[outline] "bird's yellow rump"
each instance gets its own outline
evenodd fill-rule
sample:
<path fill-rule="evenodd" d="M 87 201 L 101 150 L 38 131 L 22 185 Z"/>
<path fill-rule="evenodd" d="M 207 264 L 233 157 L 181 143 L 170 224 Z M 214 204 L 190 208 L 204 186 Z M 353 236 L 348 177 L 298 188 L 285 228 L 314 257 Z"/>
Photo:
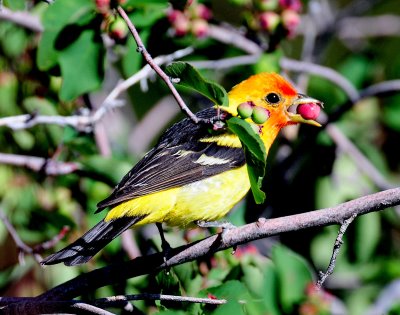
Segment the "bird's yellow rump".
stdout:
<path fill-rule="evenodd" d="M 197 125 L 187 118 L 167 130 L 154 148 L 145 155 L 120 182 L 109 197 L 98 204 L 98 211 L 110 208 L 104 219 L 72 244 L 43 260 L 42 264 L 54 264 L 62 262 L 67 265 L 74 265 L 86 262 L 113 239 L 132 226 L 138 226 L 151 223 L 165 223 L 172 226 L 188 227 L 200 221 L 207 222 L 217 221 L 225 216 L 233 206 L 243 198 L 250 189 L 245 157 L 239 138 L 228 130 L 212 132 L 205 125 Z M 269 118 L 259 125 L 259 134 L 268 152 L 280 129 L 287 125 L 301 123 L 319 125 L 315 120 L 305 119 L 300 115 L 289 112 L 288 107 L 311 103 L 321 105 L 318 101 L 297 93 L 290 83 L 276 73 L 262 73 L 253 76 L 235 86 L 229 93 L 229 107 L 224 110 L 231 116 L 238 116 L 237 107 L 246 102 L 251 106 L 265 108 Z M 210 108 L 197 113 L 198 117 L 210 118 L 217 116 L 217 109 Z"/>

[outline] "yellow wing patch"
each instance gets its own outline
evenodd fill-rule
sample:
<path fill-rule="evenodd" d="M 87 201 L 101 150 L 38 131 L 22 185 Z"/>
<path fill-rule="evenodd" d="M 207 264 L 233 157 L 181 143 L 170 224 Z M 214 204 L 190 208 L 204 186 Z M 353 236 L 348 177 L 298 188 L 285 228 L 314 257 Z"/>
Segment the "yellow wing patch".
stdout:
<path fill-rule="evenodd" d="M 215 143 L 220 146 L 224 146 L 232 148 L 239 148 L 243 147 L 239 139 L 236 135 L 232 134 L 224 134 L 222 135 L 214 136 L 206 138 L 203 138 L 199 140 L 200 142 L 211 143 Z"/>

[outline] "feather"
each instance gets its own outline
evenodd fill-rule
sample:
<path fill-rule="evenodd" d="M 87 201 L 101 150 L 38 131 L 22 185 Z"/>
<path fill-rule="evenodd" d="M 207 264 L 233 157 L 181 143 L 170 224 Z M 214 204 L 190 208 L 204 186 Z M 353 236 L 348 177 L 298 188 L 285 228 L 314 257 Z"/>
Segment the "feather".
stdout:
<path fill-rule="evenodd" d="M 187 118 L 167 130 L 158 143 L 122 180 L 109 197 L 98 204 L 98 212 L 109 206 L 113 207 L 125 201 L 172 188 L 180 187 L 224 172 L 244 165 L 245 161 L 244 151 L 241 147 L 226 146 L 220 145 L 223 135 L 217 136 L 213 135 L 203 126 L 194 123 Z M 215 108 L 209 108 L 198 113 L 198 117 L 205 118 L 211 118 L 218 114 Z M 229 133 L 229 138 L 236 137 Z M 235 142 L 230 138 L 229 143 Z"/>
<path fill-rule="evenodd" d="M 110 221 L 101 221 L 77 240 L 63 249 L 45 258 L 41 263 L 43 265 L 53 265 L 62 262 L 67 266 L 71 266 L 85 263 L 93 257 L 100 250 L 132 225 L 144 218 L 144 216 L 139 216 L 135 217 L 126 217 L 117 219 Z"/>

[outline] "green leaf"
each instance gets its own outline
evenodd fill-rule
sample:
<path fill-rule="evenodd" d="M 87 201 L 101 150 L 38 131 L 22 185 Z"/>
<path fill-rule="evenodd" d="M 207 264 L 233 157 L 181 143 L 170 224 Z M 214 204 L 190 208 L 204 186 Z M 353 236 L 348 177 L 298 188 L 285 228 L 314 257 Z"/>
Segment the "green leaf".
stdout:
<path fill-rule="evenodd" d="M 15 58 L 21 55 L 25 51 L 28 44 L 29 44 L 28 37 L 25 31 L 21 28 L 14 25 L 14 24 L 2 22 L 1 27 L 2 36 L 0 36 L 1 45 L 4 55 L 8 57 Z"/>
<path fill-rule="evenodd" d="M 16 10 L 14 11 L 20 10 L 24 10 L 26 5 L 25 1 L 23 0 L 5 0 L 4 3 L 4 5 L 12 10 Z"/>
<path fill-rule="evenodd" d="M 285 313 L 291 313 L 296 305 L 303 299 L 305 298 L 305 290 L 307 285 L 313 281 L 309 265 L 307 263 L 302 257 L 291 251 L 287 248 L 283 246 L 275 246 L 272 250 L 272 259 L 275 264 L 278 276 L 280 292 L 280 300 Z"/>
<path fill-rule="evenodd" d="M 134 24 L 138 28 L 151 27 L 155 24 L 157 20 L 165 16 L 165 12 L 168 7 L 168 2 L 163 0 L 163 3 L 155 3 L 153 4 L 147 3 L 143 10 L 136 10 L 129 14 L 129 18 Z M 147 29 L 148 33 L 151 29 Z"/>
<path fill-rule="evenodd" d="M 215 311 L 209 314 L 217 315 L 224 314 L 236 315 L 241 315 L 248 314 L 247 310 L 252 301 L 250 294 L 246 287 L 238 280 L 230 280 L 219 286 L 206 290 L 207 292 L 212 294 L 218 299 L 226 299 L 228 303 L 218 306 Z"/>
<path fill-rule="evenodd" d="M 43 16 L 43 21 L 42 21 L 44 28 L 38 48 L 37 62 L 40 70 L 48 70 L 56 65 L 59 57 L 59 50 L 57 50 L 55 44 L 59 34 L 67 25 L 77 23 L 82 23 L 82 21 L 88 22 L 86 17 L 89 15 L 91 16 L 95 9 L 95 2 L 91 0 L 70 0 L 68 1 L 56 1 L 51 5 L 47 9 Z"/>
<path fill-rule="evenodd" d="M 365 216 L 361 216 L 356 220 L 355 225 L 355 252 L 358 262 L 365 263 L 372 259 L 377 246 L 379 243 L 382 233 L 381 228 L 380 213 L 376 212 L 373 212 Z"/>
<path fill-rule="evenodd" d="M 400 96 L 396 94 L 396 96 L 389 97 L 385 102 L 383 108 L 383 120 L 386 125 L 390 128 L 394 129 L 395 131 L 400 132 L 400 105 L 399 107 L 400 100 Z"/>
<path fill-rule="evenodd" d="M 30 150 L 34 146 L 35 140 L 34 136 L 32 134 L 25 130 L 17 130 L 12 133 L 12 136 L 15 141 L 19 146 L 21 148 L 25 150 Z"/>
<path fill-rule="evenodd" d="M 218 84 L 204 79 L 198 71 L 194 67 L 187 63 L 183 62 L 174 62 L 166 67 L 165 71 L 167 75 L 173 78 L 179 78 L 180 80 L 178 84 L 184 87 L 192 89 L 198 92 L 208 98 L 212 101 L 217 105 L 228 106 L 228 98 L 226 90 Z"/>
<path fill-rule="evenodd" d="M 248 172 L 253 196 L 257 204 L 263 203 L 265 199 L 265 193 L 261 190 L 262 182 L 265 172 L 267 153 L 264 144 L 259 136 L 251 127 L 249 123 L 244 120 L 237 117 L 232 117 L 227 121 L 228 127 L 231 131 L 237 134 L 243 145 L 245 153 Z"/>
<path fill-rule="evenodd" d="M 280 49 L 278 49 L 273 52 L 265 54 L 264 54 L 260 57 L 258 61 L 253 67 L 255 71 L 254 70 L 255 73 L 266 72 L 275 72 L 279 73 L 281 69 L 280 66 L 280 60 L 283 56 L 283 51 Z"/>
<path fill-rule="evenodd" d="M 61 52 L 59 58 L 63 80 L 63 82 L 60 93 L 60 98 L 65 101 L 72 100 L 86 92 L 92 91 L 100 87 L 103 80 L 104 65 L 103 60 L 105 51 L 103 44 L 94 37 L 96 36 L 95 31 L 86 29 L 76 41 Z"/>
<path fill-rule="evenodd" d="M 363 86 L 363 82 L 368 78 L 368 72 L 371 66 L 371 59 L 358 55 L 359 56 L 349 55 L 352 57 L 347 58 L 340 66 L 340 72 L 352 82 L 357 88 L 361 88 Z"/>

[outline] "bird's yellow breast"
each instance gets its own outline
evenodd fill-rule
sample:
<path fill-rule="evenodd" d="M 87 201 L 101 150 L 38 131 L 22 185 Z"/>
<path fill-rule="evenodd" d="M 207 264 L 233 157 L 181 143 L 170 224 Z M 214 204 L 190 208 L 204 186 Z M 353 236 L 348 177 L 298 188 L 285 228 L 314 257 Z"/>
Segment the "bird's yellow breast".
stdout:
<path fill-rule="evenodd" d="M 136 198 L 125 202 L 111 209 L 105 219 L 106 221 L 125 216 L 136 216 L 147 215 L 144 219 L 138 222 L 136 225 L 142 225 L 152 223 L 163 222 L 172 226 L 187 226 L 198 220 L 211 221 L 218 220 L 225 216 L 232 207 L 243 198 L 250 188 L 246 165 L 181 187 L 159 192 Z"/>

